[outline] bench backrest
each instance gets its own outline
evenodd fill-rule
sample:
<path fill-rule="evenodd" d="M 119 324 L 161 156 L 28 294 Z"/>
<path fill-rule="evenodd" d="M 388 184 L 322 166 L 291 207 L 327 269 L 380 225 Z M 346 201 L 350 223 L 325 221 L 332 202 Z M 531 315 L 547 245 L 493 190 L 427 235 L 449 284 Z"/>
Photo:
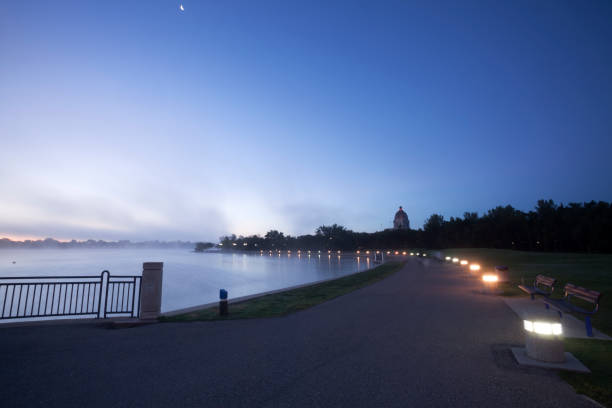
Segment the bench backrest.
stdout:
<path fill-rule="evenodd" d="M 599 302 L 600 296 L 601 298 L 601 293 L 593 290 L 591 290 L 568 283 L 564 288 L 566 297 L 571 296 L 569 295 L 579 298 L 583 300 L 594 304 L 597 306 Z"/>
<path fill-rule="evenodd" d="M 546 286 L 550 288 L 552 288 L 556 282 L 556 278 L 549 277 L 542 275 L 537 275 L 535 281 L 534 286 L 541 285 Z"/>

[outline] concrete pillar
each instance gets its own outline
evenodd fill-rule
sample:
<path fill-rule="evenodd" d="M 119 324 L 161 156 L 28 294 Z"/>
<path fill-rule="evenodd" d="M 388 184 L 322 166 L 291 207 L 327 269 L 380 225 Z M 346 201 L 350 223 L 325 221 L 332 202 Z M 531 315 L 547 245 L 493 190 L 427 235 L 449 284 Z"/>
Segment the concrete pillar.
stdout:
<path fill-rule="evenodd" d="M 144 320 L 151 319 L 157 319 L 161 311 L 162 289 L 163 267 L 163 262 L 145 262 L 143 265 L 140 300 L 140 318 Z"/>

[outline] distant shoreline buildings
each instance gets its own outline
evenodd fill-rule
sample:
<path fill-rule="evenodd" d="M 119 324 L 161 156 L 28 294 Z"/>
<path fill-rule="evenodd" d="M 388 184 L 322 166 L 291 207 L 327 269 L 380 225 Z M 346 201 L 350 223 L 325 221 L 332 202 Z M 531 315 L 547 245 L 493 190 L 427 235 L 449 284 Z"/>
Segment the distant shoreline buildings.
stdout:
<path fill-rule="evenodd" d="M 56 240 L 52 238 L 48 238 L 43 240 L 34 240 L 14 241 L 7 238 L 0 238 L 0 249 L 7 248 L 41 249 L 82 248 L 158 248 L 162 249 L 185 248 L 193 249 L 195 243 L 187 241 L 156 241 L 132 242 L 128 240 L 112 241 L 94 240 L 78 241 L 74 240 L 65 242 Z"/>

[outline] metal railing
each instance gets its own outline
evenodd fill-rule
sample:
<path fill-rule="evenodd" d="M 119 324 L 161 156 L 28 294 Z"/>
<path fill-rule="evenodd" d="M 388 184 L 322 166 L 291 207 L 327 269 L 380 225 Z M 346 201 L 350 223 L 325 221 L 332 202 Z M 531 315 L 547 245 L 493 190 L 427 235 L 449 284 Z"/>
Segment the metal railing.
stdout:
<path fill-rule="evenodd" d="M 99 318 L 105 318 L 111 315 L 128 315 L 132 317 L 139 317 L 140 311 L 141 276 L 112 276 L 108 271 L 104 271 L 98 276 L 47 276 L 25 277 L 0 277 L 0 320 L 74 316 L 89 316 Z"/>

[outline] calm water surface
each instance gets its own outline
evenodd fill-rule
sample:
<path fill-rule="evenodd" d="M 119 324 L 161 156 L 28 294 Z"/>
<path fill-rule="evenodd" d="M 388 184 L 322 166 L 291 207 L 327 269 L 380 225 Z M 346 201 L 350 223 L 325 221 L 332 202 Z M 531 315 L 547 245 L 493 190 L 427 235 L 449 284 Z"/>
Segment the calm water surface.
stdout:
<path fill-rule="evenodd" d="M 109 270 L 112 275 L 141 275 L 143 262 L 164 262 L 162 311 L 168 311 L 210 302 L 217 301 L 219 288 L 227 289 L 231 298 L 342 276 L 370 268 L 372 264 L 368 259 L 322 254 L 286 256 L 234 253 L 196 253 L 181 249 L 24 249 L 13 250 L 0 250 L 0 276 L 38 276 L 99 275 L 103 269 Z"/>

